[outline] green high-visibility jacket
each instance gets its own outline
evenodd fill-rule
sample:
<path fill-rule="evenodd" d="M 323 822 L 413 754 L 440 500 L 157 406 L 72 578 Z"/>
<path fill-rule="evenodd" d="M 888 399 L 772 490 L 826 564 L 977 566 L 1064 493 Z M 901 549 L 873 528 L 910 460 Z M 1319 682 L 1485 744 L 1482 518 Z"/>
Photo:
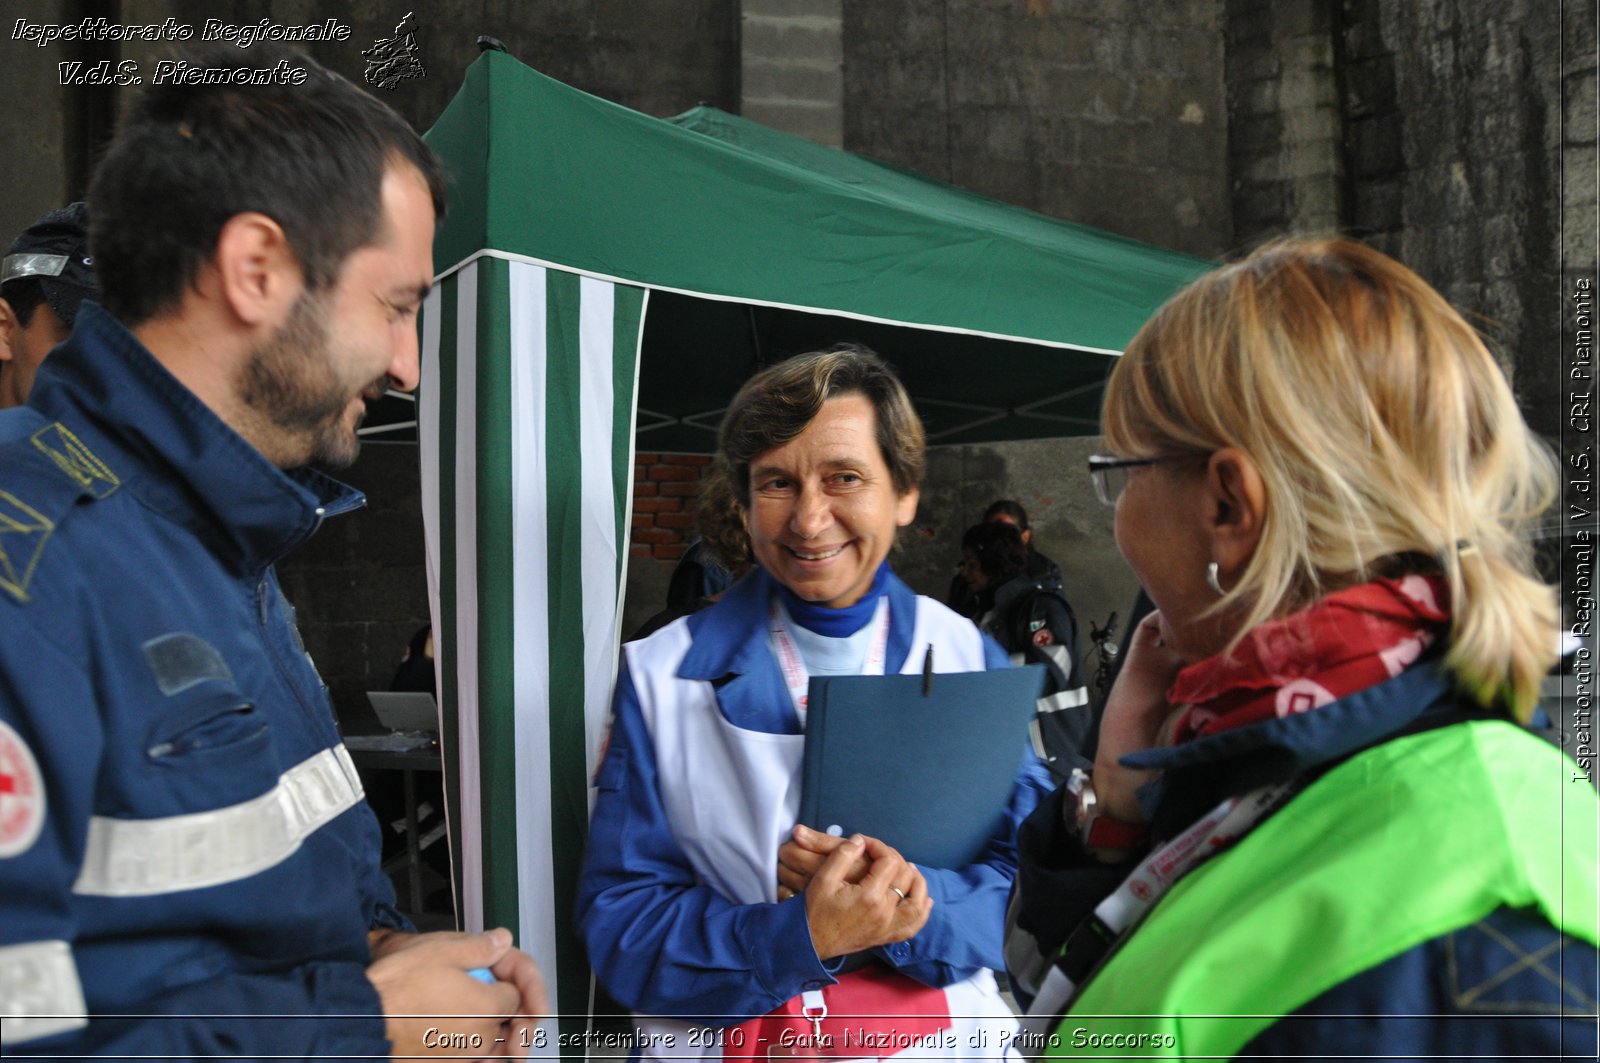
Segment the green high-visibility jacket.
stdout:
<path fill-rule="evenodd" d="M 1088 984 L 1044 1048 L 1051 1057 L 1110 1051 L 1157 1056 L 1232 1055 L 1275 1021 L 1339 984 L 1426 941 L 1471 925 L 1501 907 L 1537 909 L 1552 926 L 1594 945 L 1597 941 L 1597 799 L 1594 787 L 1560 750 L 1510 723 L 1490 721 L 1444 727 L 1385 743 L 1337 765 L 1230 849 L 1179 881 Z"/>

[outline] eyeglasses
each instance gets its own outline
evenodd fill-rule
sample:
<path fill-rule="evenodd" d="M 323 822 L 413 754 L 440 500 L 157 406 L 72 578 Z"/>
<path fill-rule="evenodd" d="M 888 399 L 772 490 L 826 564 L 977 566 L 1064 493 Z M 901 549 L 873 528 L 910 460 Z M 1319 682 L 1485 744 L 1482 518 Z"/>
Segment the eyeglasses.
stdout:
<path fill-rule="evenodd" d="M 1129 479 L 1129 469 L 1152 465 L 1168 459 L 1160 458 L 1120 458 L 1103 455 L 1093 455 L 1088 458 L 1088 469 L 1098 497 L 1103 504 L 1114 507 Z"/>

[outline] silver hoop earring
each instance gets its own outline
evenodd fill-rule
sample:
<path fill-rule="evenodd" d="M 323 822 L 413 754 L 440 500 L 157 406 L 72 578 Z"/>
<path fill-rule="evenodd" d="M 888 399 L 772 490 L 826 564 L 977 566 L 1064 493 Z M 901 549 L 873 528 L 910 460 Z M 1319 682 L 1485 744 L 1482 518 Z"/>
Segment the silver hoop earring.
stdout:
<path fill-rule="evenodd" d="M 1205 580 L 1208 587 L 1220 597 L 1226 594 L 1220 583 L 1219 576 L 1219 564 L 1213 561 L 1208 564 L 1205 575 Z"/>

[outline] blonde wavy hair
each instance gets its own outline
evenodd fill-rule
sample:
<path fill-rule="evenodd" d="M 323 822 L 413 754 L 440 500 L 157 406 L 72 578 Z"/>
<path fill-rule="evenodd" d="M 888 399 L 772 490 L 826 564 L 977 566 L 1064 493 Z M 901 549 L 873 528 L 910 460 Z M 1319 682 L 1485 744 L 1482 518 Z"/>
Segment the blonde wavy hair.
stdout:
<path fill-rule="evenodd" d="M 1162 307 L 1135 337 L 1109 379 L 1102 418 L 1109 447 L 1126 457 L 1203 457 L 1223 447 L 1237 447 L 1255 462 L 1268 489 L 1260 542 L 1237 583 L 1216 603 L 1215 612 L 1240 606 L 1246 618 L 1228 649 L 1260 622 L 1301 609 L 1328 592 L 1374 578 L 1412 572 L 1441 572 L 1448 584 L 1453 615 L 1445 665 L 1474 700 L 1526 720 L 1537 700 L 1540 680 L 1556 657 L 1558 613 L 1556 594 L 1534 574 L 1531 545 L 1518 532 L 1550 505 L 1557 491 L 1557 467 L 1548 450 L 1525 425 L 1503 374 L 1478 335 L 1440 295 L 1403 265 L 1359 243 L 1340 238 L 1287 238 L 1196 281 Z"/>

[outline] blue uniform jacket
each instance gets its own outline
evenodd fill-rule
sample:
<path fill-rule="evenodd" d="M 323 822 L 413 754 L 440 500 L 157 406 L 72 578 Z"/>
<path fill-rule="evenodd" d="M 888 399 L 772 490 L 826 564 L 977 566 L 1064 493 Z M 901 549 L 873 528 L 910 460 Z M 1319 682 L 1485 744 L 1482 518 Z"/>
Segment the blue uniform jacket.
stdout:
<path fill-rule="evenodd" d="M 598 979 L 618 1001 L 640 1013 L 703 1018 L 717 1025 L 759 1015 L 804 992 L 836 981 L 812 946 L 803 903 L 735 904 L 700 882 L 668 827 L 658 788 L 655 753 L 626 664 L 618 679 L 608 750 L 598 774 L 596 802 L 577 902 L 577 921 Z M 882 961 L 922 983 L 944 987 L 983 968 L 1000 969 L 1004 909 L 1015 867 L 1015 830 L 1048 787 L 1046 769 L 1029 753 L 1017 782 L 1001 833 L 984 860 L 958 870 L 922 868 L 934 906 L 928 924 L 909 941 L 873 950 Z M 758 570 L 731 589 L 716 605 L 686 618 L 693 642 L 678 670 L 679 678 L 712 682 L 723 717 L 742 729 L 793 735 L 801 730 L 791 699 L 767 642 L 771 578 Z M 891 573 L 887 582 L 891 617 L 885 671 L 897 673 L 908 658 L 916 594 Z M 985 654 L 989 667 L 1009 667 L 1004 651 L 985 636 Z"/>
<path fill-rule="evenodd" d="M 325 517 L 363 505 L 360 494 L 311 470 L 285 475 L 227 427 L 109 315 L 85 303 L 72 338 L 43 364 L 27 407 L 0 412 L 0 775 L 0 895 L 0 1003 L 7 1049 L 105 1055 L 387 1056 L 379 997 L 365 975 L 368 928 L 407 926 L 378 867 L 379 832 L 336 731 L 328 696 L 300 641 L 272 563 L 311 535 Z"/>
<path fill-rule="evenodd" d="M 1240 1052 L 1240 1057 L 1359 1058 L 1444 1058 L 1595 1057 L 1595 1007 L 1600 958 L 1592 946 L 1559 933 L 1537 914 L 1503 908 L 1478 923 L 1441 936 L 1357 974 L 1268 1027 Z M 1484 715 L 1466 711 L 1434 654 L 1397 677 L 1315 710 L 1225 732 L 1176 747 L 1149 750 L 1124 758 L 1123 763 L 1164 773 L 1139 793 L 1158 838 L 1171 837 L 1227 796 L 1312 771 L 1398 735 Z M 1064 824 L 1059 794 L 1043 802 L 1021 829 L 1017 926 L 1051 953 L 1130 869 L 1094 863 Z M 1485 810 L 1463 808 L 1462 816 L 1484 814 Z"/>

